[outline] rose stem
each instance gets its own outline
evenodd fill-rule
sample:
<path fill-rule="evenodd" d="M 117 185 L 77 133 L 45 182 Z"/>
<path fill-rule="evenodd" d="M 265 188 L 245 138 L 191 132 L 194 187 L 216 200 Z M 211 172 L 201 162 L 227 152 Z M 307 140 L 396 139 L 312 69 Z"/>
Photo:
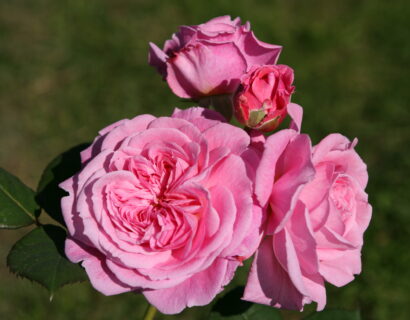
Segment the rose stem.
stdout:
<path fill-rule="evenodd" d="M 149 304 L 145 313 L 143 320 L 153 320 L 157 310 L 155 307 L 150 304 Z"/>

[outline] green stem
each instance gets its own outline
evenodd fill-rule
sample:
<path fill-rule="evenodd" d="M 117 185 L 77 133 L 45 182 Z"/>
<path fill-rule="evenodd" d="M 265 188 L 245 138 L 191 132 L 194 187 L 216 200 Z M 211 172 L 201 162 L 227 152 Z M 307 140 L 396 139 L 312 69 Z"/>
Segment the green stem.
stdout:
<path fill-rule="evenodd" d="M 157 311 L 157 309 L 153 306 L 149 304 L 145 313 L 143 320 L 154 320 L 154 317 Z"/>

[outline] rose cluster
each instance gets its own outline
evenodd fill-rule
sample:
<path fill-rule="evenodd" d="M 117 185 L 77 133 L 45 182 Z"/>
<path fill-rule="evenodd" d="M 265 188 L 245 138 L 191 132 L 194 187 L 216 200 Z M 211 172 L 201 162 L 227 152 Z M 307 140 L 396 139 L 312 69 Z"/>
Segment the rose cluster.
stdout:
<path fill-rule="evenodd" d="M 357 140 L 350 141 L 340 134 L 331 134 L 313 147 L 308 134 L 301 134 L 302 108 L 291 102 L 294 75 L 291 67 L 276 64 L 281 47 L 257 40 L 248 23 L 241 25 L 241 19 L 222 16 L 196 26 L 182 26 L 162 48 L 150 43 L 149 63 L 156 67 L 176 95 L 196 100 L 223 95 L 228 98 L 238 121 L 249 128 L 244 130 L 229 124 L 221 114 L 206 108 L 194 107 L 185 110 L 175 109 L 171 117 L 137 116 L 130 120 L 122 120 L 102 129 L 91 145 L 81 153 L 82 170 L 59 186 L 69 193 L 61 203 L 69 235 L 66 241 L 65 253 L 72 262 L 81 262 L 93 286 L 107 296 L 132 291 L 141 293 L 162 313 L 175 314 L 187 307 L 209 304 L 231 279 L 242 261 L 254 255 L 243 299 L 282 308 L 302 310 L 305 303 L 316 302 L 318 311 L 326 305 L 325 281 L 337 286 L 348 284 L 361 270 L 361 252 L 363 236 L 371 217 L 371 209 L 365 191 L 368 178 L 366 166 L 354 149 Z M 279 130 L 267 138 L 262 134 L 276 129 L 289 114 L 291 127 Z"/>

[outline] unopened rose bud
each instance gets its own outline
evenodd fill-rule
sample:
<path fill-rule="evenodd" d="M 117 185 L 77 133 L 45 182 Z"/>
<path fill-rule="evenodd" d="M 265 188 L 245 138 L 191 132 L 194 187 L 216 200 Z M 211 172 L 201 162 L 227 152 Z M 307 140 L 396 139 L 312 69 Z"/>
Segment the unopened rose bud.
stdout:
<path fill-rule="evenodd" d="M 292 84 L 294 77 L 292 69 L 285 65 L 263 65 L 265 66 L 254 67 L 246 74 L 242 77 L 240 86 L 234 97 L 234 110 L 238 121 L 251 128 L 257 129 L 264 132 L 272 131 L 281 123 L 287 114 L 287 105 L 289 104 L 291 96 L 294 90 Z"/>

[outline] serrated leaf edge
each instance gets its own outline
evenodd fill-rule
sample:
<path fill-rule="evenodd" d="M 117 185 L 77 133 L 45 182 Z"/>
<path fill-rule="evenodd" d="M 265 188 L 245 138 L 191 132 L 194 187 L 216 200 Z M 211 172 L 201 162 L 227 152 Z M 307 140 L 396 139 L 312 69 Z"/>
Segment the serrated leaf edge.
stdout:
<path fill-rule="evenodd" d="M 59 289 L 67 285 L 71 284 L 80 283 L 85 281 L 88 279 L 69 281 L 59 286 L 54 287 L 53 289 L 49 288 L 45 285 L 42 283 L 38 281 L 25 276 L 16 270 L 11 267 L 9 260 L 10 254 L 13 250 L 18 242 L 28 235 L 30 233 L 38 229 L 43 229 L 43 226 L 39 226 L 31 230 L 15 242 L 9 251 L 6 258 L 6 264 L 10 273 L 14 274 L 17 278 L 19 278 L 30 281 L 31 283 L 35 283 L 41 287 L 45 289 L 50 293 L 50 297 L 49 298 L 51 303 L 55 293 Z M 81 265 L 81 264 L 78 263 L 77 265 L 84 269 Z M 54 280 L 55 278 L 56 272 L 54 272 Z"/>

